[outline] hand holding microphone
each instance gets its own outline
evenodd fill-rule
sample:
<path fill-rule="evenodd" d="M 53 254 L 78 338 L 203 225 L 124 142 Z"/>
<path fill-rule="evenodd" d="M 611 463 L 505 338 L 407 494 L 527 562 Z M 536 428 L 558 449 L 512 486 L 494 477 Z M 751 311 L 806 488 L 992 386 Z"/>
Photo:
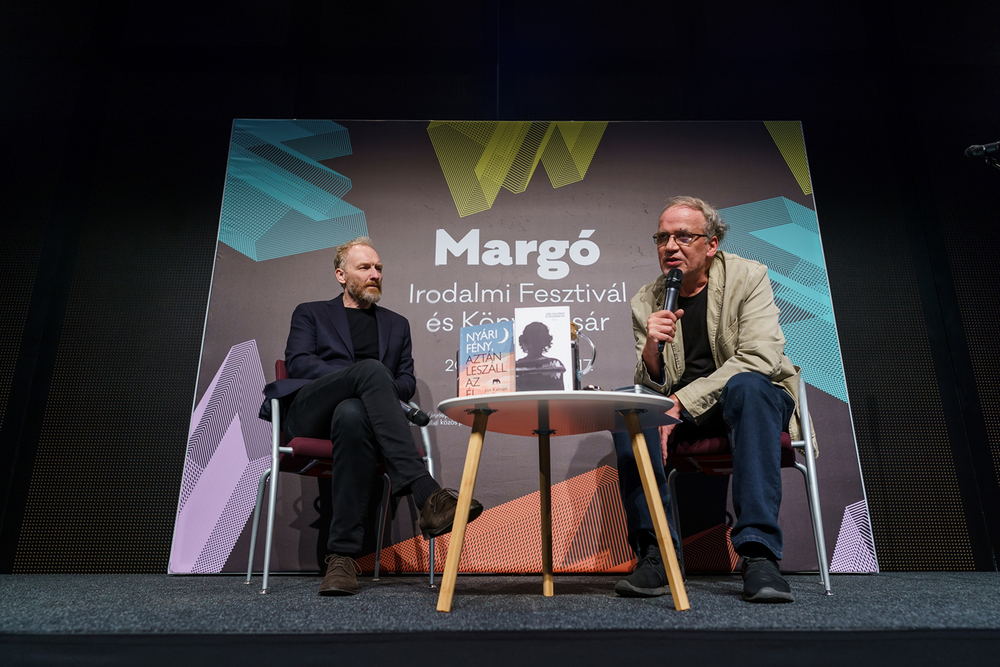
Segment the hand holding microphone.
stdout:
<path fill-rule="evenodd" d="M 642 358 L 651 378 L 663 378 L 663 351 L 666 343 L 673 341 L 677 319 L 683 315 L 683 310 L 675 311 L 678 297 L 684 273 L 678 268 L 672 268 L 667 274 L 666 278 L 665 291 L 662 310 L 651 313 L 648 318 L 646 329 L 647 336 L 645 345 L 642 352 Z"/>
<path fill-rule="evenodd" d="M 673 268 L 667 274 L 665 284 L 666 288 L 664 296 L 662 311 L 668 311 L 672 313 L 676 313 L 676 306 L 680 288 L 683 280 L 683 272 L 678 268 Z M 661 340 L 658 345 L 658 350 L 661 354 L 667 341 Z M 671 325 L 670 339 L 672 339 L 673 321 Z M 680 311 L 681 316 L 684 311 Z"/>

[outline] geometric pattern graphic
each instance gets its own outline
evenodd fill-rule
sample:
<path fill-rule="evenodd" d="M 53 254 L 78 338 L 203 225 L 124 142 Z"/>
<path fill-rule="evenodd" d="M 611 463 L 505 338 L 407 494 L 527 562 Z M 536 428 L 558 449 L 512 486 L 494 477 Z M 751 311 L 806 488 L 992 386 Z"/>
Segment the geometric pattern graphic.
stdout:
<path fill-rule="evenodd" d="M 328 121 L 236 120 L 234 124 L 219 239 L 257 262 L 324 247 L 367 232 L 364 213 L 346 202 L 349 198 L 380 217 L 413 194 L 423 198 L 423 204 L 441 204 L 445 184 L 459 215 L 502 216 L 531 216 L 546 199 L 543 212 L 573 229 L 570 202 L 605 188 L 604 177 L 617 178 L 634 167 L 632 158 L 618 152 L 635 138 L 603 122 L 432 122 L 385 125 L 385 141 L 368 142 L 379 126 Z M 172 571 L 217 572 L 234 567 L 253 505 L 260 472 L 269 466 L 270 427 L 256 417 L 264 381 L 255 341 L 233 347 L 223 363 L 220 356 L 235 342 L 249 339 L 256 326 L 252 314 L 231 311 L 210 319 L 204 344 L 211 343 L 214 357 L 201 368 L 201 386 L 213 381 L 193 418 L 171 567 Z M 732 228 L 722 249 L 766 263 L 787 340 L 786 353 L 804 368 L 807 382 L 824 394 L 847 400 L 816 215 L 806 197 L 798 203 L 768 193 L 734 200 L 748 203 L 721 211 Z M 553 486 L 553 564 L 559 572 L 628 571 L 635 559 L 628 546 L 615 469 L 605 466 Z M 461 567 L 464 572 L 540 572 L 541 560 L 537 473 L 529 471 L 534 455 L 527 441 L 513 446 L 527 454 L 512 464 L 517 481 L 481 491 L 489 509 L 469 526 Z M 736 564 L 726 527 L 716 518 L 697 528 L 713 527 L 685 540 L 690 571 L 731 572 Z M 427 571 L 428 543 L 403 523 L 414 517 L 408 510 L 396 516 L 391 540 L 406 540 L 382 549 L 382 567 L 389 572 Z M 797 200 L 797 192 L 788 180 L 791 153 L 780 154 L 755 125 L 742 124 L 752 148 L 768 150 L 769 169 Z M 458 424 L 434 412 L 435 425 L 455 427 L 438 431 L 444 470 L 460 469 L 465 448 Z M 226 289 L 244 290 L 264 279 L 269 264 L 218 263 Z M 287 563 L 294 568 L 313 569 L 312 541 L 318 527 L 306 520 L 292 526 L 309 545 Z M 310 515 L 312 483 L 282 506 Z M 441 205 L 433 214 L 422 213 L 414 223 L 426 232 L 440 225 Z M 426 274 L 428 257 L 410 254 L 405 269 L 413 275 Z M 587 447 L 581 447 L 575 471 L 600 465 Z M 440 350 L 448 340 L 414 335 L 414 346 Z M 432 394 L 454 395 L 454 384 L 428 378 Z M 263 315 L 286 308 L 283 300 L 269 297 L 260 306 Z M 266 347 L 279 347 L 285 331 L 268 327 Z M 345 174 L 364 179 L 374 193 L 354 191 Z M 654 167 L 675 148 L 651 145 Z M 431 170 L 416 174 L 410 161 L 399 156 L 418 156 Z M 442 570 L 450 537 L 442 536 L 436 556 Z M 407 317 L 426 318 L 420 302 L 411 299 Z M 478 268 L 447 275 L 448 280 L 476 279 Z M 538 192 L 526 193 L 532 178 L 547 178 L 553 189 L 534 183 Z M 375 554 L 367 554 L 358 563 L 371 571 Z M 352 141 L 358 141 L 364 160 L 352 155 Z M 369 195 L 391 207 L 377 210 Z M 780 126 L 771 126 L 772 137 L 780 137 Z M 618 272 L 604 264 L 593 271 Z M 736 146 L 726 134 L 725 151 Z M 329 238 L 340 230 L 345 238 Z"/>
<path fill-rule="evenodd" d="M 846 507 L 830 567 L 831 572 L 877 573 L 879 570 L 869 516 L 865 501 L 861 500 Z"/>
<path fill-rule="evenodd" d="M 620 499 L 617 470 L 608 466 L 603 466 L 551 486 L 552 503 L 553 568 L 555 572 L 629 572 L 636 559 L 626 540 L 625 518 Z M 536 492 L 485 510 L 480 517 L 468 525 L 459 566 L 460 572 L 511 573 L 541 573 L 540 493 Z M 381 551 L 381 568 L 388 572 L 428 572 L 428 543 L 421 535 L 387 547 Z M 439 573 L 444 568 L 451 534 L 436 538 L 435 567 Z M 373 571 L 374 553 L 361 557 L 358 562 L 363 571 Z"/>
<path fill-rule="evenodd" d="M 684 565 L 687 572 L 699 572 L 730 573 L 734 571 L 739 558 L 730 542 L 731 526 L 720 524 L 684 539 L 683 544 Z"/>
<path fill-rule="evenodd" d="M 775 143 L 804 194 L 808 195 L 812 193 L 812 186 L 800 121 L 765 121 L 764 123 Z"/>
<path fill-rule="evenodd" d="M 778 197 L 719 210 L 730 227 L 721 249 L 767 265 L 776 304 L 780 311 L 779 321 L 786 338 L 785 354 L 796 364 L 802 367 L 805 379 L 809 384 L 847 403 L 848 398 L 816 214 L 810 209 L 783 197 Z"/>
<path fill-rule="evenodd" d="M 557 188 L 583 180 L 607 126 L 607 122 L 529 122 L 483 121 L 479 122 L 430 122 L 427 131 L 459 214 L 463 217 L 490 209 L 502 187 L 515 194 L 524 192 L 537 166 L 541 162 L 553 187 Z"/>
<path fill-rule="evenodd" d="M 255 340 L 232 346 L 192 416 L 181 493 L 169 563 L 169 573 L 219 573 L 238 539 L 254 507 L 260 474 L 270 463 L 270 426 L 257 417 L 265 380 Z"/>
<path fill-rule="evenodd" d="M 320 161 L 351 155 L 352 149 L 347 129 L 333 121 L 241 120 L 234 122 L 221 218 L 219 240 L 255 261 L 260 261 L 333 247 L 358 236 L 368 234 L 365 213 L 342 199 L 352 187 L 350 179 L 323 165 Z"/>

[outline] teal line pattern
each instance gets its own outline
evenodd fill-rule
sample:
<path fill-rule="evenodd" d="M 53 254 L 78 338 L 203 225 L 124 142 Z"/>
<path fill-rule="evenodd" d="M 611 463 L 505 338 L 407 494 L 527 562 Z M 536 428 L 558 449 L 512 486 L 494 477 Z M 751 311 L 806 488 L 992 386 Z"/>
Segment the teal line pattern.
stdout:
<path fill-rule="evenodd" d="M 323 165 L 321 161 L 352 155 L 352 149 L 347 129 L 332 121 L 237 120 L 234 125 L 221 219 L 219 240 L 255 261 L 267 260 L 335 246 L 361 235 L 368 235 L 365 213 L 342 199 L 351 189 L 351 179 Z"/>
<path fill-rule="evenodd" d="M 720 210 L 730 229 L 720 249 L 765 264 L 768 268 L 776 303 L 781 312 L 779 320 L 786 338 L 786 355 L 796 364 L 802 367 L 807 383 L 847 403 L 847 394 L 830 293 L 815 212 L 783 197 L 779 197 Z"/>

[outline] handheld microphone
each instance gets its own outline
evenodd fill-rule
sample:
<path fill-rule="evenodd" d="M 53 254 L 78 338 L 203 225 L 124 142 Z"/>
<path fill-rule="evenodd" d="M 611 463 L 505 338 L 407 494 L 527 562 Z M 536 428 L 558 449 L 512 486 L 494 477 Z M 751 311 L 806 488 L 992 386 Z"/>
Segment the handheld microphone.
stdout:
<path fill-rule="evenodd" d="M 683 278 L 683 272 L 678 268 L 673 268 L 667 273 L 665 285 L 666 285 L 662 310 L 675 311 L 678 297 Z M 665 343 L 661 340 L 657 348 L 662 353 Z"/>
<path fill-rule="evenodd" d="M 964 153 L 966 157 L 971 158 L 987 157 L 1000 152 L 1000 142 L 994 142 L 983 145 L 973 145 L 967 148 Z"/>
<path fill-rule="evenodd" d="M 429 415 L 415 407 L 410 407 L 405 410 L 405 415 L 408 420 L 414 424 L 420 427 L 428 425 L 430 421 Z"/>

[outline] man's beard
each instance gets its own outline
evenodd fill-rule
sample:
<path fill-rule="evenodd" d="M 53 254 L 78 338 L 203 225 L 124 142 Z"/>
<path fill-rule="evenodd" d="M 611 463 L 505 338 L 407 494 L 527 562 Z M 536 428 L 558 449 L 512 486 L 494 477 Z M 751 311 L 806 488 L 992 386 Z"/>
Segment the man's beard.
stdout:
<path fill-rule="evenodd" d="M 380 282 L 366 284 L 349 276 L 346 285 L 346 290 L 355 301 L 362 304 L 372 305 L 377 303 L 381 297 L 381 286 Z"/>

